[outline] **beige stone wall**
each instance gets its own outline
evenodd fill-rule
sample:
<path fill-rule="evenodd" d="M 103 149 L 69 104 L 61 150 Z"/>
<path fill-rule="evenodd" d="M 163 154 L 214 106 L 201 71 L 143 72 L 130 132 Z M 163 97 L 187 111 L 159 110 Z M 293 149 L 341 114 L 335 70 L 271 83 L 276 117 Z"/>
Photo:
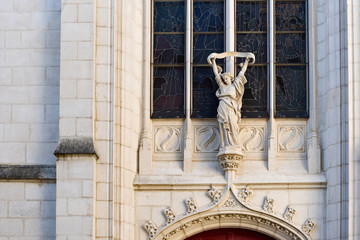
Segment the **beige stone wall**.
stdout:
<path fill-rule="evenodd" d="M 41 164 L 51 165 L 55 164 L 55 157 L 53 153 L 57 145 L 59 132 L 59 76 L 60 54 L 60 15 L 61 5 L 59 0 L 38 0 L 34 1 L 0 1 L 0 164 L 20 165 Z M 0 180 L 0 239 L 55 239 L 55 181 L 21 180 Z"/>
<path fill-rule="evenodd" d="M 56 198 L 55 187 L 55 183 L 51 183 L 35 181 L 22 182 L 20 181 L 12 182 L 4 181 L 0 181 L 0 240 L 17 239 L 55 239 L 55 202 Z"/>
<path fill-rule="evenodd" d="M 29 2 L 19 1 L 2 1 L 0 11 L 0 133 L 0 163 L 5 164 L 55 164 L 55 158 L 52 154 L 57 144 L 58 139 L 59 93 L 60 27 L 60 2 L 56 0 L 41 0 Z"/>

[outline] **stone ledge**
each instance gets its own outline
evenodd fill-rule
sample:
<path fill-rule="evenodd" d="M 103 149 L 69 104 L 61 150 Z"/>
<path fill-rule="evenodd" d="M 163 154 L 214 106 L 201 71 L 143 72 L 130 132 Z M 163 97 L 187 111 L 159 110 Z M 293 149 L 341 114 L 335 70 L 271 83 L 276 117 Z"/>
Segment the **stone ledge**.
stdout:
<path fill-rule="evenodd" d="M 226 180 L 222 175 L 214 176 L 200 176 L 185 174 L 184 175 L 170 176 L 146 175 L 137 175 L 134 180 L 134 184 L 135 190 L 190 190 L 208 190 L 210 185 L 221 187 L 226 185 Z M 261 176 L 263 177 L 258 179 L 257 174 L 248 174 L 250 175 L 237 176 L 234 181 L 234 184 L 238 187 L 250 184 L 252 189 L 259 189 L 263 190 L 270 189 L 326 189 L 327 183 L 326 176 L 322 174 L 295 175 L 281 176 L 280 174 L 274 175 L 270 174 Z"/>
<path fill-rule="evenodd" d="M 54 165 L 0 165 L 0 179 L 14 180 L 18 179 L 27 180 L 55 180 L 56 178 L 56 166 Z"/>
<path fill-rule="evenodd" d="M 81 138 L 72 138 L 60 139 L 59 143 L 54 153 L 55 156 L 65 155 L 72 154 L 85 154 L 85 155 L 89 154 L 94 155 L 96 156 L 96 152 L 94 147 L 93 140 L 92 138 L 88 138 L 85 137 Z"/>

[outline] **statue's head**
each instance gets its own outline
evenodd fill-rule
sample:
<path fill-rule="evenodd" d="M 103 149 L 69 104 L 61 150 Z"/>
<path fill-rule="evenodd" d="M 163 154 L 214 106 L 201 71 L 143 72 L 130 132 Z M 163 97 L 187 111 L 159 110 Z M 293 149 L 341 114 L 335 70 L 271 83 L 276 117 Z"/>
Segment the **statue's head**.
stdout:
<path fill-rule="evenodd" d="M 222 82 L 223 80 L 224 84 L 228 85 L 232 83 L 233 80 L 234 82 L 234 78 L 230 73 L 226 72 L 226 73 L 221 74 Z"/>

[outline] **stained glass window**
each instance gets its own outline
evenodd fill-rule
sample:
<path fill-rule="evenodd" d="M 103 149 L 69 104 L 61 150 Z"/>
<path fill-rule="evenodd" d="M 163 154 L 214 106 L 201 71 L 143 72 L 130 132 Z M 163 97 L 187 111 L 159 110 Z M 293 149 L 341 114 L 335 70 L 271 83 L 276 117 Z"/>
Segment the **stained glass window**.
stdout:
<path fill-rule="evenodd" d="M 208 55 L 214 52 L 220 53 L 224 51 L 224 1 L 198 1 L 194 0 L 193 7 L 193 47 L 192 82 L 192 117 L 199 118 L 212 118 L 216 117 L 217 111 L 218 100 L 215 94 L 218 87 L 213 73 L 207 62 Z M 223 66 L 223 60 L 217 60 L 217 63 Z"/>
<path fill-rule="evenodd" d="M 236 8 L 236 49 L 240 52 L 253 52 L 256 58 L 256 64 L 248 67 L 245 76 L 249 82 L 245 86 L 245 90 L 243 98 L 242 117 L 268 117 L 267 104 L 267 61 L 268 63 L 267 54 L 267 47 L 268 43 L 267 34 L 267 2 L 266 1 L 237 1 Z M 237 67 L 236 72 L 240 71 L 240 67 Z"/>
<path fill-rule="evenodd" d="M 152 118 L 179 118 L 184 117 L 184 57 L 185 45 L 184 41 L 185 29 L 185 5 L 184 1 L 154 1 L 153 30 L 153 71 Z"/>
<path fill-rule="evenodd" d="M 236 0 L 236 7 L 234 23 L 235 27 L 235 47 L 234 51 L 255 53 L 256 63 L 248 67 L 245 75 L 248 81 L 246 85 L 243 98 L 242 117 L 255 118 L 269 117 L 269 82 L 273 80 L 274 84 L 274 94 L 275 117 L 292 117 L 301 118 L 308 117 L 307 96 L 307 27 L 306 0 L 274 0 L 274 15 L 269 17 L 269 0 Z M 190 12 L 185 12 L 185 0 L 153 0 L 153 9 L 152 92 L 152 118 L 185 118 L 185 32 L 191 36 L 191 64 L 187 63 L 191 68 L 191 118 L 216 118 L 218 101 L 214 93 L 218 88 L 212 69 L 207 62 L 208 54 L 215 52 L 220 53 L 225 51 L 225 0 L 191 0 Z M 268 18 L 274 19 L 274 39 L 270 39 Z M 185 29 L 185 18 L 191 13 L 191 30 Z M 239 63 L 245 59 L 236 59 L 236 75 L 240 70 Z M 225 69 L 224 59 L 218 59 L 216 63 Z M 270 78 L 269 73 L 270 65 L 274 67 L 274 76 Z M 273 66 L 269 57 L 271 52 L 274 52 Z M 269 46 L 272 41 L 274 46 Z"/>
<path fill-rule="evenodd" d="M 275 111 L 275 117 L 308 117 L 307 104 L 307 76 L 306 25 L 306 5 L 305 0 L 291 0 L 287 1 L 275 1 L 276 32 L 275 63 L 275 94 L 276 98 L 275 102 L 276 106 Z"/>

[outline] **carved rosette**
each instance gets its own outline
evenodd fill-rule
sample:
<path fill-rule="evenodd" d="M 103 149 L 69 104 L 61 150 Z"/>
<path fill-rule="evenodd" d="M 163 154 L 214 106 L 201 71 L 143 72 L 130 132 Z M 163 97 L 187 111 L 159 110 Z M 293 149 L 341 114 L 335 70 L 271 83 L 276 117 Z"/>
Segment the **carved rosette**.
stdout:
<path fill-rule="evenodd" d="M 157 234 L 158 229 L 156 225 L 150 220 L 144 225 L 145 230 L 148 232 L 148 233 L 151 239 L 152 238 Z"/>
<path fill-rule="evenodd" d="M 302 231 L 309 235 L 310 235 L 310 234 L 313 230 L 315 227 L 315 223 L 310 219 L 308 219 L 304 224 L 302 227 Z"/>
<path fill-rule="evenodd" d="M 273 213 L 273 211 L 274 199 L 268 198 L 270 197 L 265 197 L 263 208 L 264 211 L 269 213 Z"/>

